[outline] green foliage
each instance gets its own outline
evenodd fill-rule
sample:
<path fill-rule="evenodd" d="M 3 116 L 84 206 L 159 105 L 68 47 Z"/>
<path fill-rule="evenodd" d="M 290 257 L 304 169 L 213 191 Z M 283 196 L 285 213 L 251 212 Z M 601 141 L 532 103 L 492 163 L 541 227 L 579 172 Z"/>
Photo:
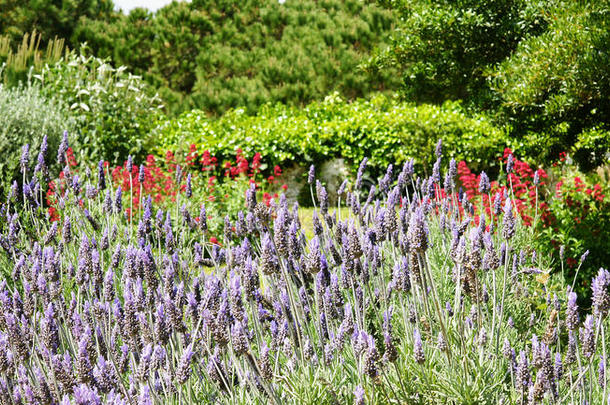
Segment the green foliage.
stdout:
<path fill-rule="evenodd" d="M 561 180 L 557 183 L 555 193 L 548 200 L 548 208 L 543 215 L 543 221 L 540 225 L 540 237 L 537 243 L 539 249 L 546 254 L 553 254 L 557 257 L 560 246 L 564 246 L 565 252 L 565 260 L 558 261 L 565 274 L 566 282 L 571 284 L 575 278 L 575 288 L 579 296 L 590 297 L 588 281 L 596 275 L 600 267 L 606 268 L 610 262 L 610 240 L 607 236 L 610 232 L 610 202 L 607 196 L 610 191 L 607 182 L 603 182 L 598 176 L 588 176 L 576 170 L 573 165 L 564 164 L 561 168 Z M 581 264 L 581 258 L 588 250 L 588 256 Z"/>
<path fill-rule="evenodd" d="M 545 133 L 545 146 L 538 156 L 544 159 L 555 158 L 560 151 L 571 151 L 583 169 L 588 170 L 602 163 L 609 144 L 607 131 L 610 120 L 610 77 L 607 73 L 610 66 L 610 3 L 606 1 L 558 1 L 548 11 L 549 28 L 542 34 L 524 40 L 512 56 L 499 65 L 494 74 L 494 88 L 501 99 L 504 114 L 516 135 L 527 133 Z"/>
<path fill-rule="evenodd" d="M 11 38 L 13 45 L 17 44 L 24 35 L 35 30 L 41 33 L 45 44 L 54 38 L 70 39 L 75 29 L 80 23 L 80 17 L 86 17 L 99 19 L 106 18 L 112 15 L 114 6 L 111 0 L 57 0 L 51 1 L 29 0 L 0 0 L 0 34 L 7 35 Z"/>
<path fill-rule="evenodd" d="M 38 86 L 28 85 L 8 88 L 0 83 L 0 146 L 0 154 L 3 158 L 0 162 L 0 177 L 2 186 L 6 187 L 18 176 L 19 164 L 19 157 L 21 153 L 21 147 L 26 143 L 30 145 L 30 160 L 35 159 L 44 135 L 48 136 L 49 151 L 56 151 L 61 137 L 64 130 L 72 131 L 77 125 L 70 116 L 68 109 L 60 100 L 45 97 Z"/>
<path fill-rule="evenodd" d="M 391 163 L 395 165 L 413 157 L 417 164 L 430 169 L 435 159 L 433 152 L 437 139 L 442 138 L 450 157 L 469 160 L 477 170 L 493 167 L 497 164 L 495 158 L 503 149 L 503 133 L 482 116 L 467 116 L 458 103 L 447 103 L 442 106 L 397 103 L 383 96 L 379 96 L 369 101 L 360 99 L 350 104 L 335 94 L 320 102 L 315 102 L 302 109 L 280 105 L 267 105 L 254 116 L 247 115 L 243 109 L 230 111 L 217 120 L 209 120 L 202 111 L 193 111 L 161 124 L 153 133 L 153 139 L 159 146 L 159 154 L 169 150 L 178 150 L 193 143 L 221 159 L 241 147 L 247 156 L 260 151 L 264 161 L 284 167 L 293 162 L 303 165 L 322 161 L 335 157 L 342 157 L 352 164 L 358 164 L 365 156 L 371 159 L 370 165 L 378 171 Z"/>
<path fill-rule="evenodd" d="M 542 14 L 544 2 L 527 0 L 461 0 L 457 1 L 437 0 L 380 0 L 382 4 L 390 7 L 403 18 L 393 36 L 392 45 L 369 62 L 369 69 L 375 71 L 384 70 L 391 66 L 398 67 L 403 83 L 403 95 L 410 100 L 439 103 L 447 99 L 464 99 L 486 97 L 487 87 L 485 72 L 487 68 L 509 56 L 522 38 L 540 31 L 546 22 Z"/>
<path fill-rule="evenodd" d="M 79 160 L 88 160 L 101 156 L 112 162 L 122 162 L 130 153 L 138 158 L 142 157 L 142 146 L 145 138 L 160 116 L 162 106 L 158 97 L 139 77 L 127 72 L 125 67 L 115 68 L 105 61 L 98 58 L 71 53 L 64 59 L 52 65 L 45 66 L 39 75 L 34 75 L 34 79 L 41 84 L 41 92 L 48 97 L 59 97 L 70 107 L 70 115 L 76 119 L 79 134 L 76 143 L 81 154 Z"/>
<path fill-rule="evenodd" d="M 293 105 L 302 105 L 336 91 L 349 98 L 363 97 L 373 90 L 393 89 L 397 83 L 392 69 L 370 76 L 357 68 L 374 48 L 382 45 L 394 22 L 391 13 L 371 3 L 356 0 L 290 1 L 281 4 L 276 0 L 250 0 L 237 3 L 215 0 L 196 0 L 191 2 L 174 2 L 153 14 L 142 9 L 133 10 L 129 15 L 117 15 L 107 19 L 83 18 L 72 38 L 72 44 L 86 41 L 97 56 L 110 57 L 118 65 L 125 65 L 157 87 L 171 110 L 180 112 L 195 107 L 215 115 L 235 107 L 245 107 L 249 113 L 268 102 L 280 102 Z"/>

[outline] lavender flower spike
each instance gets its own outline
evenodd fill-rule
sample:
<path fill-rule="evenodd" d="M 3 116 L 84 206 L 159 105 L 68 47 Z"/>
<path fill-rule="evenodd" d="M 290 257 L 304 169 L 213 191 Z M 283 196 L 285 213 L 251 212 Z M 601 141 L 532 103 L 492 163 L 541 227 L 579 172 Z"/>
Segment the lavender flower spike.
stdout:
<path fill-rule="evenodd" d="M 315 177 L 315 166 L 313 165 L 311 165 L 309 170 L 308 177 L 308 184 L 312 185 L 314 183 Z"/>
<path fill-rule="evenodd" d="M 490 190 L 490 182 L 489 178 L 485 172 L 483 171 L 480 176 L 479 187 L 479 191 L 484 194 L 488 193 Z"/>
<path fill-rule="evenodd" d="M 608 294 L 608 290 L 610 287 L 610 272 L 600 267 L 598 274 L 594 279 L 592 283 L 592 289 L 593 295 L 592 299 L 593 303 L 593 309 L 595 314 L 602 317 L 606 315 L 610 306 L 610 295 Z"/>
<path fill-rule="evenodd" d="M 422 364 L 425 362 L 425 356 L 422 343 L 421 336 L 421 335 L 418 329 L 416 328 L 413 333 L 414 335 L 414 356 L 417 363 Z"/>
<path fill-rule="evenodd" d="M 354 390 L 354 405 L 364 405 L 365 403 L 365 393 L 364 389 L 360 386 L 357 386 Z"/>

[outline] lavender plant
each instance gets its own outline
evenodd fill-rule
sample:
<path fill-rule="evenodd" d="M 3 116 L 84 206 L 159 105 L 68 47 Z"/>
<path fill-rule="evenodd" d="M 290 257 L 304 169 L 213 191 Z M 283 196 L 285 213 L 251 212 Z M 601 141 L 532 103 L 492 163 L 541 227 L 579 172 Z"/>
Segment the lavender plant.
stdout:
<path fill-rule="evenodd" d="M 21 159 L 24 183 L 15 187 L 0 209 L 0 268 L 5 276 L 0 283 L 0 402 L 59 404 L 246 403 L 602 403 L 609 397 L 605 369 L 610 275 L 602 268 L 593 282 L 593 312 L 580 317 L 575 293 L 545 272 L 548 259 L 529 250 L 531 232 L 524 232 L 507 193 L 497 205 L 504 208 L 501 222 L 473 215 L 466 197 L 455 188 L 455 165 L 450 165 L 441 188 L 441 144 L 436 149 L 437 166 L 432 178 L 417 177 L 410 162 L 394 177 L 391 167 L 373 190 L 347 189 L 341 193 L 349 210 L 330 211 L 326 191 L 311 169 L 309 182 L 321 211 L 314 214 L 314 237 L 306 238 L 298 218 L 298 207 L 291 207 L 284 196 L 270 207 L 256 201 L 256 194 L 249 190 L 237 222 L 226 219 L 224 238 L 219 244 L 207 243 L 204 207 L 188 193 L 178 195 L 174 208 L 156 211 L 150 200 L 143 201 L 144 209 L 134 216 L 126 215 L 121 189 L 104 180 L 104 170 L 64 169 L 58 222 L 49 221 L 44 209 L 43 192 L 48 179 L 43 151 L 34 170 L 26 157 Z M 66 138 L 57 155 L 65 162 Z"/>

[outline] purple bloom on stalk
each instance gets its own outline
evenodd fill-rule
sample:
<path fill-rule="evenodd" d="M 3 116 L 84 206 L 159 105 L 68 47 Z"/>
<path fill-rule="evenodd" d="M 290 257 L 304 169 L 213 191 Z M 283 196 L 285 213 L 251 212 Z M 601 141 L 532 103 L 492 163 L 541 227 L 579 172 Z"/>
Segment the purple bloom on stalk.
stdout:
<path fill-rule="evenodd" d="M 438 184 L 439 184 L 441 179 L 440 174 L 440 168 L 441 160 L 439 157 L 434 164 L 433 167 L 432 182 Z"/>
<path fill-rule="evenodd" d="M 367 346 L 364 359 L 364 366 L 365 372 L 370 378 L 374 379 L 378 376 L 379 372 L 378 367 L 379 355 L 375 343 L 374 337 L 368 334 L 367 341 Z"/>
<path fill-rule="evenodd" d="M 357 172 L 357 176 L 355 186 L 356 190 L 360 188 L 362 184 L 362 179 L 368 162 L 368 158 L 364 157 L 359 166 L 359 168 Z"/>
<path fill-rule="evenodd" d="M 63 137 L 58 149 L 58 154 L 57 158 L 59 165 L 62 165 L 65 160 L 65 154 L 67 151 L 69 146 L 68 143 L 68 133 L 69 132 L 65 131 L 63 133 Z"/>
<path fill-rule="evenodd" d="M 141 405 L 151 405 L 154 403 L 153 402 L 150 395 L 150 389 L 148 385 L 144 385 L 142 389 L 142 390 L 141 394 L 138 399 L 138 404 Z"/>
<path fill-rule="evenodd" d="M 126 165 L 126 169 L 130 176 L 131 176 L 132 171 L 133 167 L 133 159 L 131 155 L 129 155 L 127 159 Z"/>
<path fill-rule="evenodd" d="M 580 258 L 580 264 L 584 263 L 584 262 L 588 256 L 589 254 L 589 250 L 586 250 L 582 255 Z"/>
<path fill-rule="evenodd" d="M 201 231 L 205 233 L 207 230 L 207 216 L 206 209 L 204 204 L 202 204 L 201 207 L 199 217 L 199 227 Z"/>
<path fill-rule="evenodd" d="M 179 186 L 181 182 L 183 173 L 182 167 L 179 165 L 177 165 L 176 168 L 176 172 L 175 176 L 176 180 L 176 185 L 178 185 Z"/>
<path fill-rule="evenodd" d="M 561 245 L 559 249 L 559 256 L 561 261 L 563 261 L 565 256 L 565 246 L 563 245 Z"/>
<path fill-rule="evenodd" d="M 593 295 L 592 300 L 594 313 L 598 316 L 605 316 L 608 311 L 610 307 L 610 297 L 608 293 L 608 289 L 610 288 L 610 272 L 600 267 L 598 274 L 594 279 L 592 283 L 592 289 Z"/>
<path fill-rule="evenodd" d="M 315 177 L 315 166 L 313 165 L 311 165 L 309 170 L 308 177 L 308 184 L 312 185 L 314 183 Z"/>
<path fill-rule="evenodd" d="M 514 158 L 512 154 L 509 154 L 508 159 L 507 157 L 506 171 L 507 173 L 511 173 L 513 169 L 514 165 Z"/>
<path fill-rule="evenodd" d="M 588 359 L 592 357 L 595 352 L 595 323 L 593 315 L 587 315 L 583 327 L 580 328 L 579 333 L 579 338 L 581 345 L 581 349 L 584 356 Z"/>
<path fill-rule="evenodd" d="M 191 373 L 191 369 L 190 364 L 194 353 L 190 344 L 185 350 L 178 365 L 176 372 L 176 379 L 179 384 L 184 384 L 190 377 Z"/>
<path fill-rule="evenodd" d="M 48 147 L 48 138 L 46 134 L 43 137 L 40 147 L 40 153 L 43 157 L 46 156 L 47 151 Z"/>
<path fill-rule="evenodd" d="M 563 373 L 563 366 L 562 362 L 561 353 L 557 352 L 555 356 L 554 371 L 554 375 L 555 377 L 558 381 L 562 379 Z"/>
<path fill-rule="evenodd" d="M 479 192 L 483 193 L 484 194 L 488 193 L 490 190 L 490 182 L 489 178 L 485 172 L 483 171 L 480 176 L 479 187 Z"/>
<path fill-rule="evenodd" d="M 192 196 L 192 183 L 191 185 L 192 179 L 190 172 L 187 177 L 186 184 L 185 194 L 187 198 L 193 197 Z"/>
<path fill-rule="evenodd" d="M 442 155 L 442 138 L 439 138 L 435 149 L 435 154 L 438 160 L 439 159 L 440 159 Z"/>
<path fill-rule="evenodd" d="M 568 299 L 566 313 L 566 325 L 569 330 L 576 330 L 579 320 L 579 316 L 577 302 L 577 294 L 574 292 L 570 292 L 568 295 Z"/>
<path fill-rule="evenodd" d="M 355 388 L 354 393 L 354 405 L 364 405 L 365 403 L 365 391 L 360 385 Z"/>
<path fill-rule="evenodd" d="M 425 251 L 428 247 L 428 229 L 422 207 L 418 207 L 415 212 L 411 215 L 410 222 L 407 234 L 407 238 L 409 242 L 409 246 L 416 251 Z"/>
<path fill-rule="evenodd" d="M 516 227 L 515 219 L 512 208 L 512 205 L 510 199 L 507 199 L 505 204 L 504 209 L 503 225 L 502 234 L 505 239 L 510 240 L 515 234 L 515 225 Z"/>
<path fill-rule="evenodd" d="M 139 167 L 138 179 L 138 183 L 143 184 L 145 180 L 145 166 L 141 164 Z"/>
<path fill-rule="evenodd" d="M 114 203 L 115 213 L 120 214 L 122 211 L 122 189 L 120 185 L 117 189 Z"/>
<path fill-rule="evenodd" d="M 521 392 L 525 392 L 528 388 L 530 383 L 530 375 L 529 366 L 526 354 L 523 350 L 520 353 L 519 360 L 517 364 L 516 376 L 516 380 L 515 382 L 517 387 Z"/>
<path fill-rule="evenodd" d="M 605 385 L 606 378 L 605 377 L 605 361 L 604 357 L 600 353 L 600 360 L 598 368 L 598 381 L 599 385 L 603 388 Z"/>
<path fill-rule="evenodd" d="M 425 357 L 420 331 L 416 328 L 415 328 L 413 333 L 414 339 L 414 356 L 417 363 L 421 364 L 425 362 Z"/>
<path fill-rule="evenodd" d="M 339 196 L 341 196 L 345 193 L 348 182 L 348 181 L 346 178 L 341 184 L 337 192 L 338 197 Z"/>
<path fill-rule="evenodd" d="M 101 399 L 98 394 L 96 389 L 92 389 L 86 384 L 80 384 L 73 389 L 75 404 L 78 405 L 101 405 L 102 403 Z"/>
<path fill-rule="evenodd" d="M 22 152 L 20 160 L 20 165 L 22 173 L 25 173 L 27 170 L 27 166 L 29 162 L 29 148 L 30 148 L 29 144 L 25 144 L 22 148 Z"/>

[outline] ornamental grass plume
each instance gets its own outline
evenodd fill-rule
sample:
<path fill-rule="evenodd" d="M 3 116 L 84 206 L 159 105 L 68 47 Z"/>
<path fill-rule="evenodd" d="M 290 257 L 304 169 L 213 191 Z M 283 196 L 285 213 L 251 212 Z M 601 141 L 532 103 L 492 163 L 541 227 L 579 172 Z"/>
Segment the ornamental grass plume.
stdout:
<path fill-rule="evenodd" d="M 368 195 L 361 191 L 368 160 L 361 162 L 352 191 L 344 181 L 339 212 L 326 203 L 328 192 L 311 171 L 317 204 L 312 236 L 303 229 L 298 206 L 291 208 L 285 195 L 266 204 L 256 186 L 248 186 L 234 203 L 242 210 L 234 215 L 222 211 L 223 227 L 218 231 L 207 222 L 217 214 L 217 206 L 196 192 L 201 176 L 187 164 L 173 173 L 168 192 L 176 201 L 160 202 L 133 192 L 151 181 L 150 166 L 133 166 L 126 179 L 137 186 L 128 188 L 124 180 L 108 175 L 102 159 L 96 169 L 71 164 L 61 175 L 49 172 L 48 178 L 29 168 L 40 163 L 23 160 L 25 180 L 0 206 L 0 326 L 0 403 L 273 403 L 511 403 L 564 403 L 572 401 L 599 403 L 606 394 L 605 343 L 608 304 L 608 273 L 602 269 L 592 283 L 593 307 L 590 315 L 577 307 L 577 297 L 557 276 L 547 274 L 550 258 L 530 251 L 531 240 L 508 193 L 495 193 L 489 211 L 467 200 L 453 159 L 444 168 L 440 141 L 432 178 L 417 176 L 413 160 L 405 161 L 399 174 L 389 167 L 377 183 L 367 184 Z M 49 181 L 53 181 L 53 216 L 44 197 Z M 70 155 L 67 135 L 57 155 L 63 164 Z M 485 175 L 475 186 L 487 190 Z M 464 391 L 465 375 L 471 382 Z"/>

